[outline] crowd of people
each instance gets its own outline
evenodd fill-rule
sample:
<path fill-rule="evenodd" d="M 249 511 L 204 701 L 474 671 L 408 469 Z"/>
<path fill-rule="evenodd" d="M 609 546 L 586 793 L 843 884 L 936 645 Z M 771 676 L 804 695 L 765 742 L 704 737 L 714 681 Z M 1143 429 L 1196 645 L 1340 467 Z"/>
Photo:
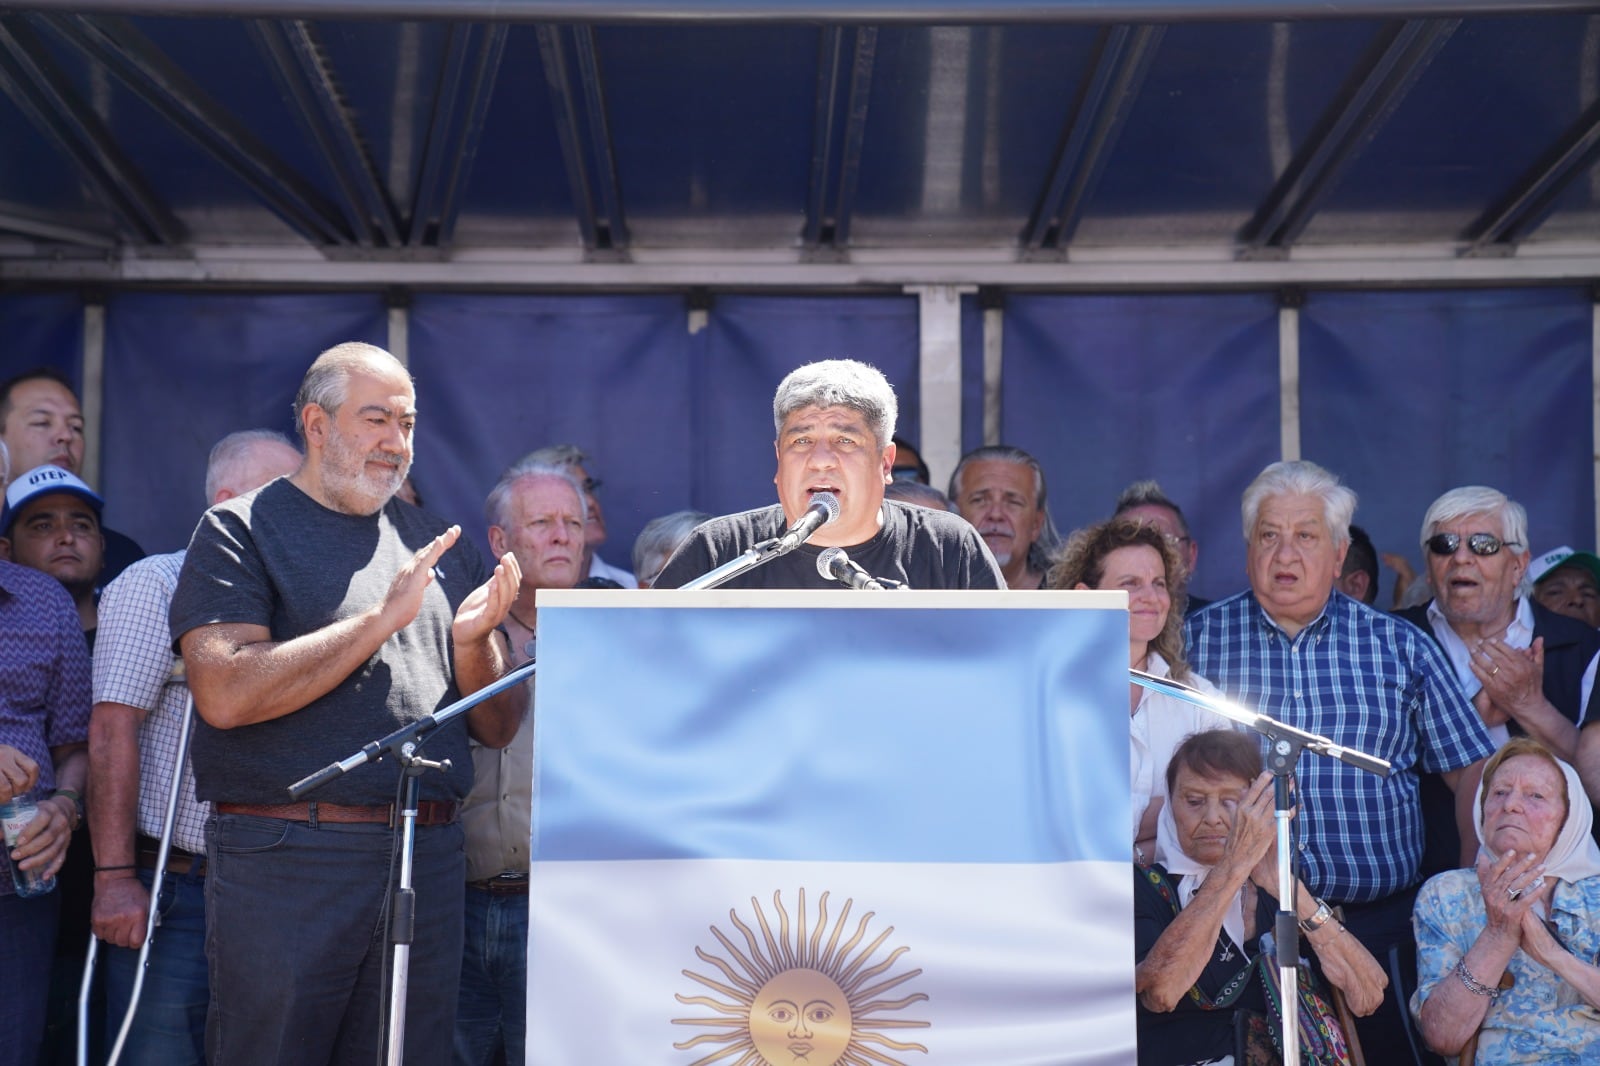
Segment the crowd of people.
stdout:
<path fill-rule="evenodd" d="M 1125 590 L 1132 668 L 1199 692 L 1199 702 L 1132 683 L 1128 703 L 1140 1063 L 1244 1062 L 1269 1000 L 1270 918 L 1282 895 L 1272 843 L 1272 773 L 1262 771 L 1261 745 L 1203 699 L 1222 696 L 1391 764 L 1386 778 L 1329 758 L 1302 758 L 1296 786 L 1296 912 L 1315 976 L 1346 1002 L 1369 1061 L 1430 1062 L 1474 1042 L 1479 1063 L 1600 1062 L 1600 863 L 1590 802 L 1600 791 L 1600 719 L 1593 692 L 1600 653 L 1600 557 L 1564 548 L 1533 554 L 1525 510 L 1499 490 L 1473 485 L 1445 491 L 1420 517 L 1426 573 L 1396 581 L 1396 613 L 1377 608 L 1380 553 L 1355 524 L 1356 494 L 1316 463 L 1278 462 L 1262 471 L 1239 501 L 1248 557 L 1242 592 L 1208 603 L 1186 594 L 1200 553 L 1182 508 L 1150 480 L 1128 486 L 1104 521 L 1062 536 L 1050 518 L 1043 467 L 1022 449 L 989 445 L 964 456 L 941 493 L 912 445 L 895 437 L 896 396 L 876 368 L 844 359 L 808 364 L 786 376 L 773 397 L 776 504 L 721 518 L 685 510 L 651 520 L 633 545 L 631 574 L 599 557 L 606 527 L 590 457 L 573 444 L 542 448 L 511 464 L 485 495 L 489 559 L 423 504 L 408 476 L 417 403 L 406 369 L 384 350 L 352 342 L 318 355 L 294 400 L 298 440 L 245 427 L 211 449 L 203 492 L 208 507 L 186 551 L 149 557 L 101 522 L 103 500 L 82 478 L 84 419 L 67 380 L 35 370 L 0 385 L 0 804 L 27 795 L 38 811 L 6 854 L 18 877 L 0 876 L 0 1066 L 71 1060 L 77 979 L 90 930 L 104 943 L 104 978 L 91 1037 L 97 1057 L 118 1038 L 155 900 L 162 920 L 121 1062 L 372 1062 L 387 1040 L 389 889 L 402 770 L 392 759 L 359 768 L 294 803 L 284 786 L 499 680 L 535 654 L 540 589 L 680 586 L 785 532 L 825 493 L 837 513 L 791 553 L 732 578 L 730 588 L 835 588 L 821 554 L 842 551 L 864 573 L 917 588 Z M 411 1062 L 520 1063 L 536 1055 L 524 1046 L 534 714 L 532 685 L 511 685 L 428 736 L 416 820 L 404 1053 Z M 164 882 L 153 879 L 171 779 L 182 774 Z M 179 740 L 192 692 L 195 720 L 191 759 L 179 768 Z M 28 876 L 55 876 L 59 889 L 35 896 L 16 890 Z"/>

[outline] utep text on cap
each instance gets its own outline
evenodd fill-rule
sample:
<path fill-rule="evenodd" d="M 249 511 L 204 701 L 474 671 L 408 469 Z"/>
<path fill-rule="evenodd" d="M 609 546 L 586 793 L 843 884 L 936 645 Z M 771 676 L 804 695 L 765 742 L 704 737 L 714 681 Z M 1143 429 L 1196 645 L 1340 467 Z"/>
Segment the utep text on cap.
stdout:
<path fill-rule="evenodd" d="M 0 518 L 0 535 L 9 535 L 16 515 L 32 500 L 42 496 L 60 493 L 75 495 L 90 503 L 98 516 L 103 508 L 103 499 L 77 476 L 62 468 L 47 464 L 35 468 L 17 478 L 7 489 L 3 514 Z"/>

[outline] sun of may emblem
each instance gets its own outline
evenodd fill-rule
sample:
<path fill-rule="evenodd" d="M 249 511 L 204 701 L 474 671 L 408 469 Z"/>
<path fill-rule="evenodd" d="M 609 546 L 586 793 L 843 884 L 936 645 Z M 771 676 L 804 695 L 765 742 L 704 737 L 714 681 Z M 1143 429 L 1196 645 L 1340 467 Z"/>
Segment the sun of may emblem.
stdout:
<path fill-rule="evenodd" d="M 869 965 L 894 930 L 891 925 L 862 948 L 873 912 L 863 915 L 849 939 L 844 939 L 853 900 L 847 900 L 832 927 L 828 930 L 828 892 L 820 896 L 814 928 L 808 937 L 805 889 L 801 888 L 793 926 L 778 891 L 772 900 L 778 921 L 776 934 L 755 897 L 751 904 L 760 937 L 731 909 L 728 916 L 748 947 L 743 951 L 716 926 L 709 927 L 728 959 L 696 947 L 696 956 L 719 970 L 724 980 L 686 970 L 682 974 L 718 995 L 675 995 L 679 1003 L 708 1007 L 716 1017 L 674 1018 L 673 1024 L 718 1029 L 673 1045 L 680 1050 L 703 1048 L 709 1051 L 691 1066 L 722 1062 L 730 1066 L 884 1066 L 905 1066 L 892 1052 L 927 1051 L 924 1045 L 894 1040 L 880 1031 L 929 1027 L 929 1022 L 881 1016 L 929 998 L 920 992 L 893 999 L 877 998 L 922 974 L 921 968 L 885 977 L 908 947 L 901 946 Z"/>

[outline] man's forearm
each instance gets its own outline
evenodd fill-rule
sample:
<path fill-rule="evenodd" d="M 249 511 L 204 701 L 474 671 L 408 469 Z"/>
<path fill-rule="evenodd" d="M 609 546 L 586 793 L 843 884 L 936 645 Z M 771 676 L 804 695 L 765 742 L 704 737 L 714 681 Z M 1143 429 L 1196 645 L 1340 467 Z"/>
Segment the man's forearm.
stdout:
<path fill-rule="evenodd" d="M 1600 804 L 1600 725 L 1591 725 L 1580 730 L 1577 752 L 1576 766 L 1587 793 L 1592 803 Z"/>
<path fill-rule="evenodd" d="M 511 741 L 520 726 L 528 704 L 528 688 L 526 684 L 519 684 L 493 696 L 469 710 L 467 716 L 469 734 L 480 743 L 493 748 L 503 747 Z M 456 647 L 454 658 L 457 686 L 463 695 L 470 695 L 504 677 L 511 669 L 510 657 L 497 630 L 485 640 L 474 645 Z"/>
<path fill-rule="evenodd" d="M 1571 761 L 1575 758 L 1578 740 L 1578 728 L 1541 695 L 1538 700 L 1526 708 L 1521 708 L 1513 712 L 1513 717 L 1524 730 L 1562 760 Z"/>
<path fill-rule="evenodd" d="M 138 733 L 145 711 L 115 702 L 101 702 L 94 706 L 90 725 L 88 813 L 96 867 L 126 867 L 135 864 L 135 844 L 140 773 Z"/>
<path fill-rule="evenodd" d="M 55 791 L 68 790 L 83 795 L 87 787 L 88 767 L 87 742 L 56 746 L 50 749 L 55 769 Z"/>
<path fill-rule="evenodd" d="M 268 630 L 262 626 L 224 624 L 201 627 L 183 635 L 180 643 L 197 712 L 210 726 L 225 729 L 277 719 L 294 712 L 325 696 L 369 660 L 394 632 L 378 607 L 282 643 L 272 641 Z"/>
<path fill-rule="evenodd" d="M 55 792 L 70 791 L 82 797 L 87 790 L 87 742 L 56 746 L 50 749 L 55 778 L 53 787 Z M 69 826 L 76 828 L 79 820 L 77 805 L 69 797 L 52 797 L 45 800 L 60 809 Z"/>

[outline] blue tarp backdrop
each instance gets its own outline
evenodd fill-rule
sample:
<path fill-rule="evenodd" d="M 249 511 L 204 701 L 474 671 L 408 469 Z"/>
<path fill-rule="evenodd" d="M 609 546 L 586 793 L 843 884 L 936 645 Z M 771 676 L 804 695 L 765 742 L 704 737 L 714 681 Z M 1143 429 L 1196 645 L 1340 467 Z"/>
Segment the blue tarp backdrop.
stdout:
<path fill-rule="evenodd" d="M 1242 489 L 1268 463 L 1279 457 L 1278 350 L 1277 304 L 1270 294 L 1209 295 L 1009 296 L 1005 306 L 1002 438 L 1038 456 L 1048 476 L 1052 513 L 1063 532 L 1109 516 L 1120 490 L 1134 480 L 1154 477 L 1183 509 L 1202 548 L 1193 588 L 1197 594 L 1214 597 L 1242 588 L 1243 548 L 1237 505 Z"/>
<path fill-rule="evenodd" d="M 505 464 L 545 443 L 574 442 L 592 453 L 611 532 L 602 555 L 627 567 L 633 538 L 649 518 L 688 506 L 720 514 L 772 501 L 771 392 L 788 369 L 819 357 L 850 356 L 878 364 L 898 390 L 901 435 L 920 440 L 917 299 L 906 296 L 716 295 L 703 328 L 691 333 L 688 303 L 681 295 L 545 295 L 416 294 L 409 309 L 409 354 L 420 397 L 416 476 L 431 509 L 459 522 L 483 546 L 482 499 Z M 1535 552 L 1559 543 L 1593 545 L 1591 298 L 1580 288 L 1309 293 L 1300 316 L 1302 453 L 1341 474 L 1363 497 L 1357 516 L 1383 548 L 1418 558 L 1417 527 L 1429 501 L 1459 483 L 1495 484 L 1528 506 Z M 1195 591 L 1213 597 L 1243 587 L 1239 492 L 1280 451 L 1277 301 L 1272 293 L 1095 295 L 1006 294 L 1003 320 L 1002 439 L 1037 454 L 1049 475 L 1052 510 L 1063 531 L 1103 517 L 1128 481 L 1153 476 L 1185 507 L 1203 547 Z M 255 425 L 290 430 L 289 403 L 314 353 L 343 339 L 387 343 L 386 306 L 378 293 L 305 295 L 125 292 L 106 302 L 101 484 L 108 499 L 107 521 L 158 552 L 183 546 L 201 507 L 205 452 L 224 433 Z M 0 296 L 0 377 L 43 362 L 82 380 L 83 300 L 77 293 L 28 292 Z M 982 313 L 971 297 L 963 300 L 962 441 L 971 448 L 982 436 Z"/>
<path fill-rule="evenodd" d="M 151 553 L 183 548 L 204 506 L 204 473 L 209 448 L 222 436 L 239 429 L 270 428 L 293 434 L 292 402 L 305 368 L 318 351 L 347 339 L 386 343 L 386 312 L 380 297 L 370 294 L 266 295 L 127 293 L 113 296 L 106 307 L 105 408 L 102 465 L 107 523 L 135 538 Z"/>
<path fill-rule="evenodd" d="M 1381 548 L 1419 558 L 1420 526 L 1428 505 L 1444 491 L 1460 485 L 1483 484 L 1500 488 L 1527 507 L 1533 554 L 1562 544 L 1591 547 L 1595 544 L 1592 451 L 1592 303 L 1582 289 L 1531 289 L 1527 290 L 1312 294 L 1300 314 L 1303 454 L 1337 471 L 1362 497 L 1356 517 Z"/>
<path fill-rule="evenodd" d="M 0 296 L 0 379 L 30 367 L 46 366 L 64 373 L 76 384 L 81 385 L 81 355 L 83 339 L 83 304 L 77 293 L 20 293 Z"/>

